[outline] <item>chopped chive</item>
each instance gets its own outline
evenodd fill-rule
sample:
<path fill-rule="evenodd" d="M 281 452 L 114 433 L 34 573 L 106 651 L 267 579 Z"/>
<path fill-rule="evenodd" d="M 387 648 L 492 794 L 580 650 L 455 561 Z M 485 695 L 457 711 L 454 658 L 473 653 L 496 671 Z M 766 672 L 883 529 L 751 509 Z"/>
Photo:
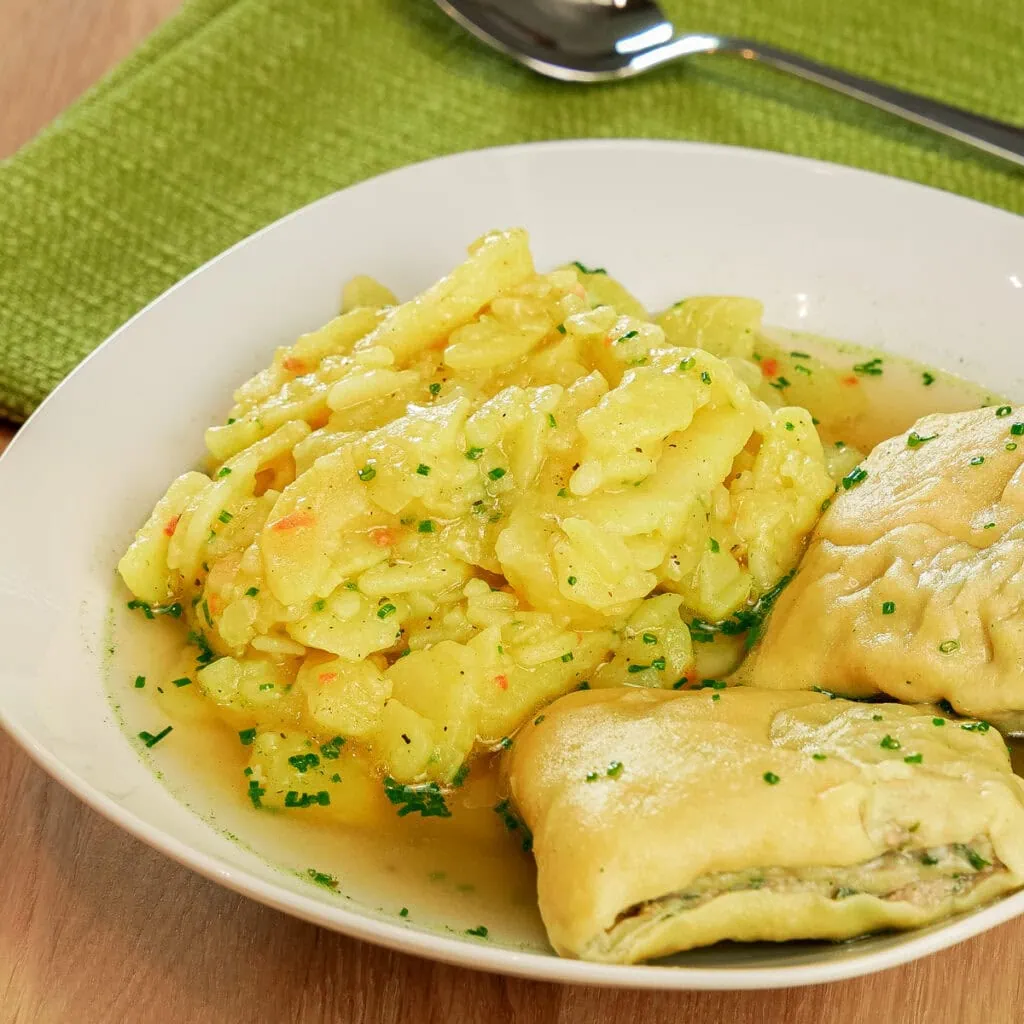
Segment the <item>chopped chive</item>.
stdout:
<path fill-rule="evenodd" d="M 557 421 L 553 414 L 549 413 L 547 419 L 549 427 L 554 428 L 557 426 Z"/>
<path fill-rule="evenodd" d="M 578 261 L 572 261 L 572 265 L 576 267 L 581 273 L 592 275 L 599 274 L 605 274 L 608 272 L 603 268 L 589 268 L 580 262 Z"/>
<path fill-rule="evenodd" d="M 430 467 L 422 463 L 417 466 L 416 473 L 422 476 L 429 476 L 431 471 Z"/>
<path fill-rule="evenodd" d="M 791 431 L 795 430 L 795 426 L 792 422 L 786 421 L 784 425 L 787 431 Z"/>
<path fill-rule="evenodd" d="M 435 396 L 438 395 L 441 389 L 441 384 L 437 382 L 429 384 L 429 393 Z"/>
<path fill-rule="evenodd" d="M 853 365 L 853 370 L 856 374 L 871 376 L 877 376 L 882 375 L 883 371 L 882 366 L 882 358 L 876 357 L 863 363 Z"/>
<path fill-rule="evenodd" d="M 863 480 L 867 478 L 868 474 L 861 466 L 857 466 L 841 479 L 844 490 L 849 490 L 863 482 Z"/>
<path fill-rule="evenodd" d="M 255 587 L 249 587 L 245 592 L 245 596 L 252 597 L 256 597 L 259 593 L 259 588 Z"/>
<path fill-rule="evenodd" d="M 789 353 L 791 357 L 802 359 L 808 359 L 812 357 L 807 353 L 799 351 L 792 351 Z"/>
<path fill-rule="evenodd" d="M 337 784 L 343 782 L 339 773 L 335 773 L 330 776 L 330 781 Z"/>
<path fill-rule="evenodd" d="M 808 376 L 813 375 L 813 371 L 809 368 L 802 365 L 798 364 L 793 367 L 795 371 L 803 374 Z"/>
<path fill-rule="evenodd" d="M 980 455 L 971 459 L 969 463 L 972 466 L 977 466 L 982 465 L 985 461 L 985 457 Z"/>
<path fill-rule="evenodd" d="M 564 663 L 573 662 L 573 656 L 572 652 L 567 652 L 562 655 L 560 660 Z"/>
<path fill-rule="evenodd" d="M 498 745 L 500 749 L 505 750 L 510 749 L 513 744 L 513 740 L 510 737 L 506 736 L 499 741 Z"/>
<path fill-rule="evenodd" d="M 399 912 L 399 916 L 406 919 L 409 915 L 409 909 L 406 907 L 402 907 Z"/>
<path fill-rule="evenodd" d="M 696 361 L 694 357 L 688 356 L 681 360 L 677 368 L 681 371 L 686 371 L 692 368 Z"/>
<path fill-rule="evenodd" d="M 186 686 L 191 685 L 192 681 L 189 677 L 183 677 L 172 680 L 172 684 L 177 688 L 181 688 Z"/>
<path fill-rule="evenodd" d="M 1024 435 L 1024 422 L 1019 422 L 1013 424 L 1010 428 L 1010 434 L 1014 436 L 1020 436 Z"/>
<path fill-rule="evenodd" d="M 217 478 L 223 478 L 231 474 L 233 470 L 229 467 L 225 466 L 219 470 L 217 474 Z"/>
<path fill-rule="evenodd" d="M 1012 412 L 1012 407 L 1005 405 L 997 408 L 995 414 L 997 418 L 1002 418 L 1011 414 Z"/>
<path fill-rule="evenodd" d="M 895 612 L 896 606 L 894 602 L 890 601 L 885 601 L 882 605 L 882 615 L 890 615 Z"/>
<path fill-rule="evenodd" d="M 719 553 L 720 549 L 719 542 L 713 537 L 709 539 L 709 550 L 713 553 Z"/>
<path fill-rule="evenodd" d="M 1011 452 L 1017 450 L 1018 445 L 1014 442 L 1007 442 L 1005 446 L 1004 445 L 1005 450 Z"/>
<path fill-rule="evenodd" d="M 386 603 L 377 610 L 377 618 L 384 619 L 397 611 L 397 609 L 395 605 L 391 603 Z"/>
<path fill-rule="evenodd" d="M 566 335 L 566 329 L 563 323 L 556 326 L 556 330 L 562 335 Z"/>
<path fill-rule="evenodd" d="M 663 657 L 659 657 L 652 660 L 650 668 L 660 671 L 664 671 L 666 664 L 666 659 Z"/>
<path fill-rule="evenodd" d="M 586 782 L 593 782 L 597 781 L 599 777 L 599 773 L 596 771 L 591 771 L 586 774 L 585 779 Z"/>
<path fill-rule="evenodd" d="M 270 690 L 275 689 L 275 683 L 263 683 L 258 685 L 258 691 L 262 692 Z"/>
<path fill-rule="evenodd" d="M 975 871 L 980 871 L 984 868 L 990 866 L 991 862 L 987 860 L 972 848 L 963 844 L 955 844 L 955 848 L 958 853 L 965 858 Z"/>
<path fill-rule="evenodd" d="M 338 885 L 338 881 L 331 875 L 327 873 L 318 871 L 313 868 L 308 868 L 307 873 L 308 877 L 315 883 L 330 889 L 336 889 Z"/>
<path fill-rule="evenodd" d="M 342 736 L 337 735 L 325 743 L 320 745 L 320 753 L 325 759 L 332 760 L 336 760 L 340 755 L 341 748 L 346 742 Z"/>
<path fill-rule="evenodd" d="M 935 439 L 939 434 L 935 434 L 926 436 L 919 435 L 916 431 L 911 431 L 907 438 L 907 447 L 912 448 L 916 448 L 931 440 Z"/>
<path fill-rule="evenodd" d="M 533 724 L 536 726 L 542 723 L 545 719 L 545 715 L 541 714 L 535 719 Z"/>
<path fill-rule="evenodd" d="M 495 467 L 488 472 L 487 475 L 490 479 L 495 481 L 501 479 L 507 472 L 503 467 Z"/>
<path fill-rule="evenodd" d="M 573 576 L 569 576 L 567 579 L 567 584 L 570 586 L 575 586 L 577 582 L 577 577 Z"/>
<path fill-rule="evenodd" d="M 488 927 L 481 925 L 480 926 L 466 930 L 466 934 L 474 937 L 487 938 L 488 934 Z M 605 271 L 593 271 L 602 273 Z"/>
<path fill-rule="evenodd" d="M 266 792 L 265 788 L 261 787 L 258 780 L 252 779 L 249 781 L 247 794 L 255 809 L 261 809 L 261 798 Z"/>
<path fill-rule="evenodd" d="M 775 785 L 780 781 L 780 777 L 776 774 L 770 771 L 766 771 L 762 777 L 765 782 L 770 785 Z"/>
<path fill-rule="evenodd" d="M 257 733 L 256 728 L 249 728 L 238 732 L 239 739 L 242 745 L 247 746 L 251 745 L 253 743 Z"/>
<path fill-rule="evenodd" d="M 817 761 L 822 761 L 827 759 L 827 755 L 822 753 L 816 752 L 812 754 L 812 758 Z"/>
<path fill-rule="evenodd" d="M 712 379 L 710 375 L 707 371 L 702 371 L 700 377 L 701 375 L 701 380 L 705 385 L 709 385 L 712 383 Z"/>
<path fill-rule="evenodd" d="M 933 717 L 932 722 L 933 726 L 944 726 L 946 721 L 944 718 L 938 717 Z"/>
<path fill-rule="evenodd" d="M 134 688 L 140 689 L 145 687 L 146 679 L 144 675 L 138 675 L 135 680 L 134 684 Z"/>
<path fill-rule="evenodd" d="M 622 762 L 616 760 L 611 762 L 608 766 L 606 772 L 607 777 L 618 778 L 622 773 L 624 767 Z"/>
<path fill-rule="evenodd" d="M 318 755 L 313 753 L 290 756 L 287 760 L 300 774 L 304 774 L 311 768 L 317 767 L 320 763 L 320 759 Z"/>
<path fill-rule="evenodd" d="M 926 866 L 933 866 L 939 863 L 938 858 L 927 852 L 925 852 L 920 855 L 920 862 Z"/>
<path fill-rule="evenodd" d="M 466 458 L 472 461 L 475 461 L 479 459 L 483 453 L 484 449 L 481 447 L 471 447 L 464 453 Z"/>
<path fill-rule="evenodd" d="M 627 669 L 628 674 L 635 674 L 652 668 L 650 664 L 643 665 L 637 664 L 630 664 Z"/>
<path fill-rule="evenodd" d="M 356 472 L 360 481 L 365 482 L 371 481 L 376 475 L 376 469 L 368 463 Z"/>
<path fill-rule="evenodd" d="M 345 589 L 352 591 L 356 591 L 358 588 L 358 584 L 354 581 L 347 581 L 344 585 Z"/>
<path fill-rule="evenodd" d="M 948 654 L 955 652 L 960 648 L 960 642 L 954 638 L 941 642 L 938 648 L 941 653 Z"/>
<path fill-rule="evenodd" d="M 433 521 L 429 520 L 421 520 L 418 525 L 418 532 L 423 533 L 431 533 L 435 532 L 435 525 Z"/>
<path fill-rule="evenodd" d="M 630 330 L 618 338 L 615 343 L 623 342 L 634 338 L 639 336 L 639 332 L 635 330 Z"/>
<path fill-rule="evenodd" d="M 558 490 L 557 497 L 564 498 L 568 497 L 568 493 L 567 488 L 563 487 Z"/>
<path fill-rule="evenodd" d="M 820 512 L 823 513 L 829 508 L 832 503 L 830 497 L 823 500 L 820 506 Z"/>
<path fill-rule="evenodd" d="M 469 762 L 463 762 L 457 770 L 451 781 L 452 786 L 457 788 L 463 785 L 470 772 L 470 766 Z"/>
<path fill-rule="evenodd" d="M 323 599 L 319 599 L 313 603 L 312 608 L 312 612 L 319 612 L 324 610 L 326 606 L 326 601 Z"/>
<path fill-rule="evenodd" d="M 645 644 L 654 644 L 658 641 L 656 635 L 648 632 L 642 633 L 642 642 Z"/>
<path fill-rule="evenodd" d="M 783 376 L 779 376 L 776 381 L 769 382 L 770 386 L 778 390 L 783 390 L 789 387 L 791 383 Z"/>
<path fill-rule="evenodd" d="M 887 733 L 882 739 L 879 744 L 883 749 L 892 750 L 900 749 L 901 745 L 900 741 Z"/>
<path fill-rule="evenodd" d="M 964 723 L 960 727 L 963 731 L 985 733 L 989 731 L 990 727 L 989 723 L 984 721 Z"/>
<path fill-rule="evenodd" d="M 924 386 L 929 386 L 933 384 L 936 379 L 934 375 L 926 371 L 922 373 L 922 381 Z"/>
<path fill-rule="evenodd" d="M 160 732 L 154 735 L 144 730 L 138 734 L 138 738 L 144 741 L 146 747 L 151 748 L 157 744 L 173 730 L 173 726 L 167 726 Z"/>
<path fill-rule="evenodd" d="M 233 519 L 233 515 L 226 510 L 221 510 L 217 517 L 220 522 L 224 524 L 229 523 Z"/>
<path fill-rule="evenodd" d="M 904 762 L 911 764 L 920 764 L 923 760 L 923 753 L 915 753 L 904 757 Z"/>

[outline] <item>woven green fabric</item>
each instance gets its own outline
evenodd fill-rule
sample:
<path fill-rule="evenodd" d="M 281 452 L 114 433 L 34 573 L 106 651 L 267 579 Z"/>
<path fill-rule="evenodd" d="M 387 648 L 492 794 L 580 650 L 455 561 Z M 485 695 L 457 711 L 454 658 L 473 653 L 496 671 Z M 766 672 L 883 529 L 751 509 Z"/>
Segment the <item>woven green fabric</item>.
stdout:
<path fill-rule="evenodd" d="M 1024 173 L 809 84 L 727 57 L 699 58 L 626 83 L 587 87 L 548 82 L 489 51 L 442 15 L 428 0 L 192 0 L 179 15 L 35 141 L 0 166 L 0 415 L 21 420 L 76 363 L 126 318 L 190 270 L 262 225 L 324 194 L 402 164 L 449 152 L 528 140 L 587 136 L 698 139 L 785 151 L 896 174 L 1024 213 Z M 812 0 L 664 0 L 677 27 L 742 33 L 1008 121 L 1024 122 L 1024 4 L 993 0 L 870 0 L 844 4 Z"/>

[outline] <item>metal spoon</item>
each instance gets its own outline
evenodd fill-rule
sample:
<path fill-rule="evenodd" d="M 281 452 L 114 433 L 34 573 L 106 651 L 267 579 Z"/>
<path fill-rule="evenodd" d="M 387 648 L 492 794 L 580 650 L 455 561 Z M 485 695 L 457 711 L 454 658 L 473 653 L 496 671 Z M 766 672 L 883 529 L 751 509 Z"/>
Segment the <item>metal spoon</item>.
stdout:
<path fill-rule="evenodd" d="M 593 82 L 632 76 L 676 58 L 698 54 L 727 53 L 762 62 L 860 100 L 1024 167 L 1024 129 L 994 120 L 815 62 L 802 56 L 747 39 L 707 34 L 677 35 L 655 0 L 435 0 L 439 7 L 481 40 L 543 75 L 569 82 Z"/>

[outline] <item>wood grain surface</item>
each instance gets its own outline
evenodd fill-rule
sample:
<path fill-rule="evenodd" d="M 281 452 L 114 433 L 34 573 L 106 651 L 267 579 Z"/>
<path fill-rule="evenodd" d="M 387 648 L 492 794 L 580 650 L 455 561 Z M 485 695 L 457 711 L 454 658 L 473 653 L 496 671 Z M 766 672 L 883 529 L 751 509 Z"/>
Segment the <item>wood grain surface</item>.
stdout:
<path fill-rule="evenodd" d="M 1024 1006 L 1024 919 L 915 964 L 845 983 L 774 992 L 651 994 L 537 984 L 457 969 L 378 949 L 304 924 L 221 889 L 135 841 L 78 802 L 36 767 L 12 741 L 0 733 L 0 1023 L 5 1024 L 234 1024 L 351 1022 L 355 1024 L 473 1022 L 484 1024 L 661 1024 L 861 1024 L 1009 1024 Z M 177 0 L 0 0 L 0 159 L 12 152 L 177 8 Z M 0 427 L 0 448 L 11 434 Z"/>

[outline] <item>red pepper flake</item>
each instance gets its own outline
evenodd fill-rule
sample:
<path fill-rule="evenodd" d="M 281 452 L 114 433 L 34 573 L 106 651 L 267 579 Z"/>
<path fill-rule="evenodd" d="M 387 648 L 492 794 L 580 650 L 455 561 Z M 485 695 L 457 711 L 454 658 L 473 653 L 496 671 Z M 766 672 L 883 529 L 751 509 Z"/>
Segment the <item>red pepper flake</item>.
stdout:
<path fill-rule="evenodd" d="M 378 527 L 370 530 L 370 536 L 373 542 L 379 546 L 384 547 L 390 547 L 395 543 L 396 535 L 396 531 L 390 527 Z"/>
<path fill-rule="evenodd" d="M 318 682 L 322 685 L 332 681 L 337 678 L 337 672 L 324 672 L 319 674 L 318 678 Z"/>
<path fill-rule="evenodd" d="M 167 523 L 164 528 L 163 533 L 169 537 L 173 536 L 181 516 L 179 515 L 174 515 Z"/>
<path fill-rule="evenodd" d="M 850 375 L 842 378 L 842 383 L 847 386 L 857 386 L 859 382 L 858 378 L 854 375 Z"/>
<path fill-rule="evenodd" d="M 271 524 L 269 528 L 274 531 L 283 531 L 311 526 L 315 521 L 315 517 L 311 512 L 303 510 L 294 512 L 286 515 Z"/>
<path fill-rule="evenodd" d="M 221 600 L 219 596 L 215 594 L 211 594 L 208 599 L 208 606 L 212 614 L 219 614 L 221 610 Z"/>
<path fill-rule="evenodd" d="M 777 359 L 771 358 L 762 360 L 761 367 L 762 374 L 766 377 L 773 377 L 777 375 L 779 367 Z"/>
<path fill-rule="evenodd" d="M 508 687 L 508 677 L 504 674 L 500 674 L 495 677 L 494 681 L 501 689 L 507 691 Z"/>
<path fill-rule="evenodd" d="M 300 374 L 304 374 L 308 370 L 304 361 L 295 357 L 289 356 L 284 359 L 282 363 L 283 368 L 289 372 Z"/>

